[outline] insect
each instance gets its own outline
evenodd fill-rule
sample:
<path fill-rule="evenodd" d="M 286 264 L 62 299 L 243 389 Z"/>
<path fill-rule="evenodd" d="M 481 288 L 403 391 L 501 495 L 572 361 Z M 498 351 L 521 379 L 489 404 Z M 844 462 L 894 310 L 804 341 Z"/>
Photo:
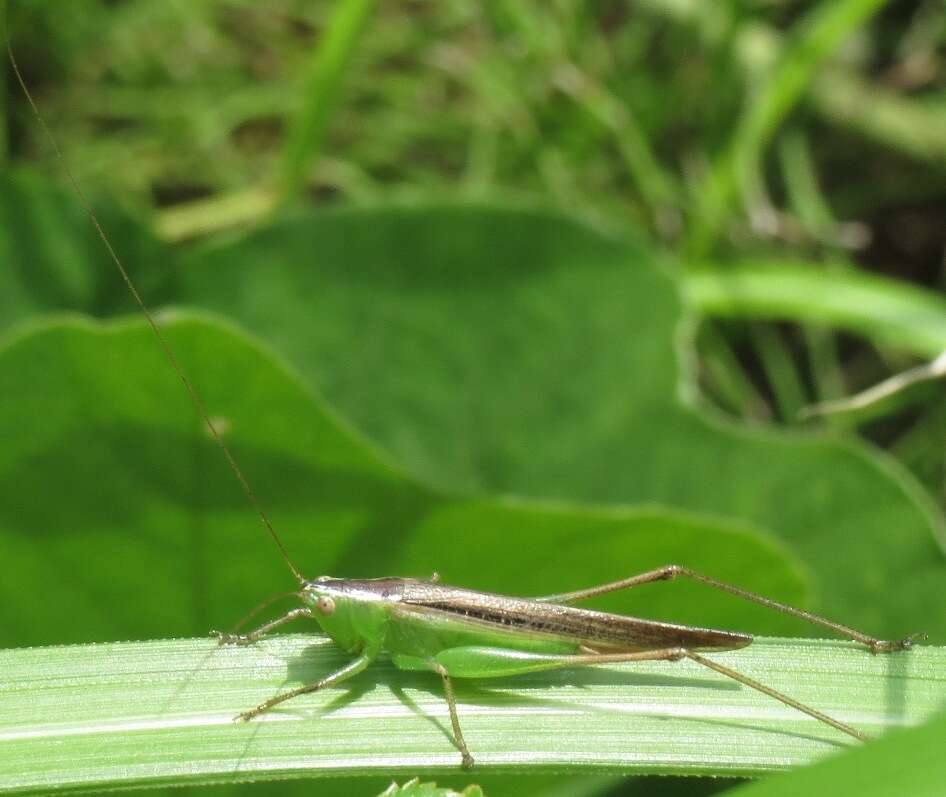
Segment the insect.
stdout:
<path fill-rule="evenodd" d="M 639 661 L 679 661 L 686 658 L 769 696 L 863 742 L 868 737 L 856 729 L 732 669 L 704 657 L 699 651 L 737 650 L 753 642 L 749 634 L 660 622 L 573 607 L 569 604 L 606 593 L 682 576 L 784 613 L 824 626 L 867 646 L 872 653 L 887 653 L 910 648 L 914 638 L 892 641 L 877 639 L 813 614 L 785 605 L 673 564 L 618 581 L 577 591 L 530 599 L 487 593 L 408 578 L 348 579 L 324 576 L 306 581 L 286 557 L 300 585 L 299 596 L 305 604 L 245 635 L 216 634 L 224 644 L 251 644 L 280 625 L 303 617 L 315 619 L 337 645 L 354 656 L 348 664 L 317 682 L 275 696 L 237 717 L 247 721 L 294 697 L 341 683 L 364 670 L 381 652 L 387 652 L 398 669 L 431 671 L 441 676 L 455 740 L 465 768 L 473 766 L 473 758 L 463 736 L 452 683 L 453 678 L 494 678 L 555 669 Z"/>
<path fill-rule="evenodd" d="M 465 769 L 475 761 L 464 738 L 453 685 L 454 678 L 495 678 L 540 671 L 626 662 L 689 660 L 777 700 L 856 739 L 866 740 L 864 733 L 706 656 L 705 652 L 739 649 L 753 642 L 749 634 L 661 622 L 574 607 L 574 603 L 610 592 L 682 577 L 823 627 L 866 646 L 874 654 L 909 649 L 915 637 L 894 641 L 880 640 L 814 614 L 769 599 L 677 565 L 670 565 L 613 582 L 576 591 L 535 598 L 519 598 L 442 585 L 437 579 L 423 580 L 404 578 L 350 579 L 322 576 L 310 581 L 296 568 L 248 482 L 138 292 L 73 175 L 23 81 L 8 42 L 8 53 L 14 73 L 110 256 L 169 361 L 298 584 L 300 606 L 246 634 L 215 633 L 221 644 L 249 645 L 288 622 L 304 618 L 314 619 L 337 646 L 353 656 L 346 665 L 316 682 L 278 694 L 235 718 L 248 721 L 295 697 L 340 684 L 366 669 L 376 657 L 386 653 L 399 669 L 427 671 L 441 677 L 455 742 Z"/>

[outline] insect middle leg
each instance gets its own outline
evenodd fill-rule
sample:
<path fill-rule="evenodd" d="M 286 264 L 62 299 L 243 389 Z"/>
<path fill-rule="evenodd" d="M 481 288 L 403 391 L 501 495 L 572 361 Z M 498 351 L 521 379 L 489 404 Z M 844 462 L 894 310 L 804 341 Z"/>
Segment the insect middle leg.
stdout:
<path fill-rule="evenodd" d="M 445 696 L 447 703 L 456 744 L 461 753 L 461 765 L 463 769 L 471 769 L 474 764 L 474 760 L 468 748 L 462 732 L 457 711 L 455 695 L 451 678 L 444 666 L 438 663 L 435 666 L 435 671 L 441 675 L 444 687 Z"/>
<path fill-rule="evenodd" d="M 901 640 L 882 640 L 821 616 L 771 599 L 678 565 L 668 565 L 635 576 L 585 589 L 537 598 L 552 603 L 571 603 L 611 592 L 657 581 L 668 581 L 680 577 L 685 577 L 748 601 L 829 629 L 847 638 L 865 645 L 873 653 L 887 653 L 909 649 L 922 634 L 911 635 Z"/>
<path fill-rule="evenodd" d="M 531 672 L 588 665 L 631 661 L 678 660 L 685 657 L 685 651 L 681 648 L 629 652 L 616 654 L 571 655 L 567 654 L 525 654 L 521 651 L 484 647 L 458 647 L 442 651 L 431 659 L 400 655 L 393 656 L 394 664 L 402 669 L 415 670 L 422 669 L 431 670 L 440 674 L 442 678 L 456 746 L 461 753 L 463 769 L 471 769 L 475 762 L 466 743 L 460 723 L 452 681 L 452 677 L 482 678 L 507 676 Z"/>

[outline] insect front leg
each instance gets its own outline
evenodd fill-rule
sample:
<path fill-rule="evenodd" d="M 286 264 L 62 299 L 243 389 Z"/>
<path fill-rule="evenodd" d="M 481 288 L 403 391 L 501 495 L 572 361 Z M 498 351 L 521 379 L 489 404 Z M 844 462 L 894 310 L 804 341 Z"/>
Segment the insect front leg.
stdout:
<path fill-rule="evenodd" d="M 376 656 L 376 651 L 365 650 L 356 658 L 337 671 L 314 683 L 307 685 L 276 695 L 250 710 L 239 714 L 234 720 L 241 721 L 247 721 L 267 711 L 281 703 L 301 695 L 314 692 L 330 686 L 336 685 L 356 675 L 364 670 Z"/>
<path fill-rule="evenodd" d="M 668 565 L 617 581 L 576 591 L 540 597 L 542 601 L 567 604 L 587 599 L 599 595 L 658 581 L 669 581 L 679 577 L 684 577 L 748 601 L 829 629 L 842 636 L 865 645 L 873 653 L 888 653 L 909 649 L 916 640 L 924 638 L 924 634 L 915 634 L 900 640 L 887 640 L 879 639 L 821 616 L 774 600 L 702 574 L 680 565 Z"/>
<path fill-rule="evenodd" d="M 312 617 L 311 610 L 307 607 L 298 607 L 246 634 L 238 634 L 216 631 L 211 631 L 211 635 L 217 638 L 220 644 L 226 644 L 247 645 L 252 644 L 279 626 L 304 617 Z"/>

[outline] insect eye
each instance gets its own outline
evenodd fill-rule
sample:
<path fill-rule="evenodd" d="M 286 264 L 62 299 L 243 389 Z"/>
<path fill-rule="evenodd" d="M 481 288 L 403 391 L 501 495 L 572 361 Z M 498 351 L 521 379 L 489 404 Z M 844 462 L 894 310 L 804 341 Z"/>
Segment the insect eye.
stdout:
<path fill-rule="evenodd" d="M 317 601 L 316 608 L 319 613 L 323 615 L 331 615 L 335 610 L 335 602 L 330 597 L 322 596 Z"/>

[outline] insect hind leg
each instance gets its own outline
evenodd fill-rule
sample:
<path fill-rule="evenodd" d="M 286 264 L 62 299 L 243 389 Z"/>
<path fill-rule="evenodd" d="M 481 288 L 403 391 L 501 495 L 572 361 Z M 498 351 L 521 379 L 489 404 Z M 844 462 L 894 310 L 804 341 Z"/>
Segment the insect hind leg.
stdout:
<path fill-rule="evenodd" d="M 871 737 L 842 722 L 755 680 L 735 670 L 705 658 L 690 650 L 686 650 L 686 658 L 768 696 L 861 741 L 869 741 Z"/>
<path fill-rule="evenodd" d="M 864 645 L 873 653 L 888 653 L 910 649 L 915 641 L 924 638 L 925 634 L 914 634 L 899 640 L 885 640 L 873 637 L 857 630 L 824 617 L 768 598 L 679 565 L 668 565 L 617 581 L 580 590 L 541 597 L 537 599 L 552 603 L 571 603 L 612 592 L 658 581 L 671 581 L 681 576 L 753 603 L 831 630 L 840 635 Z"/>

